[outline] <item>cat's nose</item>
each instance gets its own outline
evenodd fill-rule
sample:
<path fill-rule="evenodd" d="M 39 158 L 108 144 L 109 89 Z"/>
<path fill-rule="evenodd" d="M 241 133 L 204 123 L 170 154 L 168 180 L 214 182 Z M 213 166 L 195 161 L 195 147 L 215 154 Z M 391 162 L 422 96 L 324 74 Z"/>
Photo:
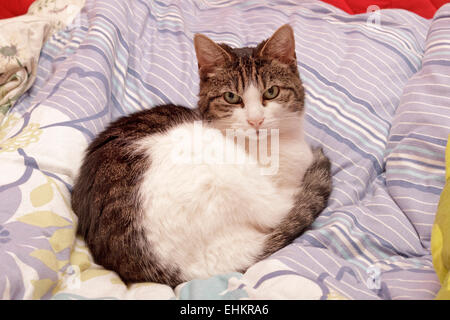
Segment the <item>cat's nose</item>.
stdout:
<path fill-rule="evenodd" d="M 264 118 L 260 118 L 259 119 L 251 120 L 246 119 L 248 123 L 255 128 L 259 128 L 262 124 L 264 122 Z"/>
<path fill-rule="evenodd" d="M 251 126 L 255 128 L 259 128 L 262 124 L 264 122 L 264 118 L 258 118 L 260 119 L 248 120 L 247 118 L 247 121 Z"/>

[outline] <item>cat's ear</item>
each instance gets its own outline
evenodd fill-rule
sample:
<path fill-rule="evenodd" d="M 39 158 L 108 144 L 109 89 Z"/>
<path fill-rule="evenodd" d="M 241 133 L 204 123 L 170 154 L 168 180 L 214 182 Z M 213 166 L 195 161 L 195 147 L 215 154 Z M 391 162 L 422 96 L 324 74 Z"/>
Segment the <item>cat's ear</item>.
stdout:
<path fill-rule="evenodd" d="M 194 43 L 198 64 L 199 69 L 201 73 L 207 72 L 211 72 L 216 67 L 224 64 L 231 59 L 231 57 L 228 52 L 217 44 L 212 40 L 206 36 L 202 34 L 196 34 L 194 37 Z"/>
<path fill-rule="evenodd" d="M 295 44 L 294 32 L 291 26 L 286 24 L 276 30 L 274 34 L 264 43 L 259 51 L 259 55 L 267 57 L 272 59 L 276 59 L 284 63 L 289 64 L 296 63 Z"/>

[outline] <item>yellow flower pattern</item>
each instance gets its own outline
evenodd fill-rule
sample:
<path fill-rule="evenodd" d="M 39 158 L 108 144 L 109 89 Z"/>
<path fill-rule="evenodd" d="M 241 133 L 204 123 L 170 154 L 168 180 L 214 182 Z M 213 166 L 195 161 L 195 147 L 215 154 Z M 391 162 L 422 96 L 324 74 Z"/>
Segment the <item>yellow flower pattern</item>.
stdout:
<path fill-rule="evenodd" d="M 11 132 L 11 131 L 16 125 L 20 121 L 23 119 L 16 114 L 13 113 L 3 118 L 3 121 L 0 121 L 0 145 L 5 138 L 6 138 L 7 134 Z"/>
<path fill-rule="evenodd" d="M 23 129 L 17 136 L 10 138 L 0 144 L 0 153 L 5 152 L 16 152 L 19 148 L 23 148 L 27 146 L 32 143 L 34 143 L 38 141 L 42 131 L 39 124 L 35 123 L 31 123 Z"/>
<path fill-rule="evenodd" d="M 34 187 L 29 194 L 29 199 L 32 206 L 35 210 L 16 218 L 17 221 L 31 226 L 42 228 L 50 228 L 49 231 L 52 230 L 47 237 L 49 245 L 49 249 L 35 248 L 29 255 L 34 258 L 39 260 L 52 271 L 58 274 L 58 280 L 48 279 L 31 280 L 31 284 L 34 288 L 32 296 L 33 299 L 40 299 L 50 292 L 55 292 L 63 287 L 62 282 L 66 273 L 71 265 L 70 256 L 66 255 L 60 256 L 59 254 L 65 250 L 73 247 L 75 240 L 75 232 L 72 213 L 70 209 L 67 205 L 65 197 L 59 188 L 58 183 L 50 177 L 44 176 L 46 181 Z M 53 203 L 62 200 L 70 214 L 69 217 L 51 211 Z"/>

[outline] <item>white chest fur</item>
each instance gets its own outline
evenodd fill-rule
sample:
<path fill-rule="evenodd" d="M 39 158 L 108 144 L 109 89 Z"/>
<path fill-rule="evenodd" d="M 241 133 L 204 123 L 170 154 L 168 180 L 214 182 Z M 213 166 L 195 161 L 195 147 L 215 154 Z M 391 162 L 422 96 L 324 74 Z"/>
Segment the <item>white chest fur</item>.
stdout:
<path fill-rule="evenodd" d="M 146 152 L 151 160 L 151 164 L 144 177 L 140 190 L 140 195 L 144 213 L 144 224 L 147 230 L 147 236 L 152 248 L 163 264 L 171 265 L 176 264 L 185 278 L 203 278 L 215 274 L 238 270 L 249 266 L 261 251 L 268 233 L 278 224 L 293 206 L 293 193 L 299 185 L 302 175 L 312 160 L 312 152 L 301 136 L 297 137 L 279 135 L 279 167 L 275 175 L 261 175 L 261 166 L 248 158 L 245 149 L 237 148 L 216 129 L 204 127 L 200 136 L 194 123 L 187 123 L 172 129 L 167 133 L 148 137 L 138 142 L 140 150 Z M 217 150 L 222 150 L 248 160 L 237 164 L 230 162 Z"/>

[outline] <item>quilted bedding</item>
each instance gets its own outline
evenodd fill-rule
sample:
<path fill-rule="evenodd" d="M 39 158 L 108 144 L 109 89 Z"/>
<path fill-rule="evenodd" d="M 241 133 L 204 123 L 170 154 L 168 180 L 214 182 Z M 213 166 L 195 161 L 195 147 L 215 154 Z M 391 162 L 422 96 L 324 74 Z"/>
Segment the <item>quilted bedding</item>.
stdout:
<path fill-rule="evenodd" d="M 52 37 L 42 49 L 35 84 L 7 114 L 0 127 L 0 299 L 125 299 L 132 298 L 157 299 L 432 299 L 441 288 L 433 267 L 430 249 L 431 230 L 440 193 L 445 181 L 444 151 L 450 126 L 450 5 L 444 5 L 430 21 L 403 10 L 389 10 L 352 16 L 328 4 L 314 1 L 293 2 L 281 1 L 199 1 L 87 0 L 76 22 Z M 163 284 L 145 283 L 126 286 L 116 274 L 95 264 L 82 239 L 75 237 L 77 219 L 70 207 L 70 190 L 86 146 L 109 122 L 125 114 L 169 102 L 195 107 L 198 88 L 198 73 L 192 39 L 195 32 L 203 33 L 215 40 L 235 46 L 251 46 L 266 38 L 283 23 L 290 23 L 295 30 L 298 65 L 306 91 L 306 135 L 311 145 L 321 145 L 332 161 L 333 191 L 328 206 L 308 231 L 290 245 L 243 273 L 231 273 L 183 283 L 173 290 Z"/>

